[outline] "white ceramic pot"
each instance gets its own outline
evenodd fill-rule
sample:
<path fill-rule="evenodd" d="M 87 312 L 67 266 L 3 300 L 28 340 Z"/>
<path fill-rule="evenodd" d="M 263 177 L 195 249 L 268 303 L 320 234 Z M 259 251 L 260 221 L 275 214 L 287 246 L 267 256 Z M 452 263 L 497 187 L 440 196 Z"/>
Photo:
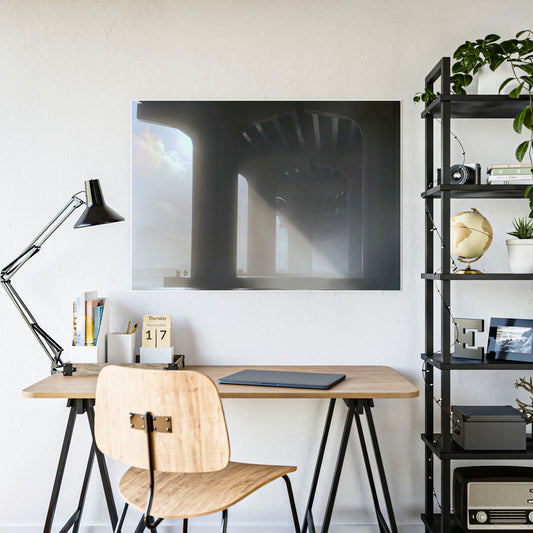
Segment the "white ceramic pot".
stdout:
<path fill-rule="evenodd" d="M 510 265 L 511 273 L 533 273 L 533 239 L 510 239 L 506 241 L 507 245 Z"/>
<path fill-rule="evenodd" d="M 482 95 L 489 94 L 499 94 L 498 91 L 502 83 L 507 79 L 514 76 L 510 62 L 504 62 L 495 71 L 491 71 L 488 65 L 486 65 L 480 68 L 477 74 L 477 84 L 478 94 Z M 506 95 L 517 86 L 517 82 L 509 82 L 504 88 L 501 93 Z"/>

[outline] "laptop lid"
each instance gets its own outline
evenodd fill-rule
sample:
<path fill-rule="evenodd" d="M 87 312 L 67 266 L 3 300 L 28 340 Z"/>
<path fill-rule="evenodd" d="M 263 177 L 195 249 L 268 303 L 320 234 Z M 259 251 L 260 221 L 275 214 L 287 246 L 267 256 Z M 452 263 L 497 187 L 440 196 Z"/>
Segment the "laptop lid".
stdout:
<path fill-rule="evenodd" d="M 319 389 L 327 390 L 346 378 L 345 374 L 320 373 L 312 372 L 282 371 L 247 369 L 219 379 L 218 383 L 225 384 L 250 385 L 276 387 L 302 388 Z"/>

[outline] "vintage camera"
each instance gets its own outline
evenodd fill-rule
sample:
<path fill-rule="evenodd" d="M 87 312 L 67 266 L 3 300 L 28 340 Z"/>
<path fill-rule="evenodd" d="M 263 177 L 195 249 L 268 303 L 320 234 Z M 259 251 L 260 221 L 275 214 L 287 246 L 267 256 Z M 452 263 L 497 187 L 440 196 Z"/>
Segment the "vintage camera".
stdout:
<path fill-rule="evenodd" d="M 472 164 L 455 164 L 450 167 L 450 184 L 454 185 L 475 184 L 481 184 L 481 166 L 477 163 Z M 441 175 L 441 169 L 437 168 L 437 183 L 442 184 Z"/>

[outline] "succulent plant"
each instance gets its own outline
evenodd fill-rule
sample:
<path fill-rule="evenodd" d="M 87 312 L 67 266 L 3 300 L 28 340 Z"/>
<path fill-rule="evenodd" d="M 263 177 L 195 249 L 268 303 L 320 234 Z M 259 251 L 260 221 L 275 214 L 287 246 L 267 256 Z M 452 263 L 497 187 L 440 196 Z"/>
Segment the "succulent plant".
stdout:
<path fill-rule="evenodd" d="M 519 239 L 533 239 L 533 219 L 524 217 L 522 218 L 514 218 L 513 223 L 514 231 L 508 233 L 509 235 L 517 237 Z"/>

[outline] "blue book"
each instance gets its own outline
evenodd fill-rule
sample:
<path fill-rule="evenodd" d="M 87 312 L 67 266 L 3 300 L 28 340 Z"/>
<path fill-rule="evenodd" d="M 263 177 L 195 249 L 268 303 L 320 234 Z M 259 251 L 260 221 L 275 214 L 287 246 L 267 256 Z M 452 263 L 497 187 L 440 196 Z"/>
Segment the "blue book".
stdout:
<path fill-rule="evenodd" d="M 98 340 L 98 338 L 102 320 L 104 305 L 99 305 L 94 308 L 94 344 L 96 347 Z"/>

